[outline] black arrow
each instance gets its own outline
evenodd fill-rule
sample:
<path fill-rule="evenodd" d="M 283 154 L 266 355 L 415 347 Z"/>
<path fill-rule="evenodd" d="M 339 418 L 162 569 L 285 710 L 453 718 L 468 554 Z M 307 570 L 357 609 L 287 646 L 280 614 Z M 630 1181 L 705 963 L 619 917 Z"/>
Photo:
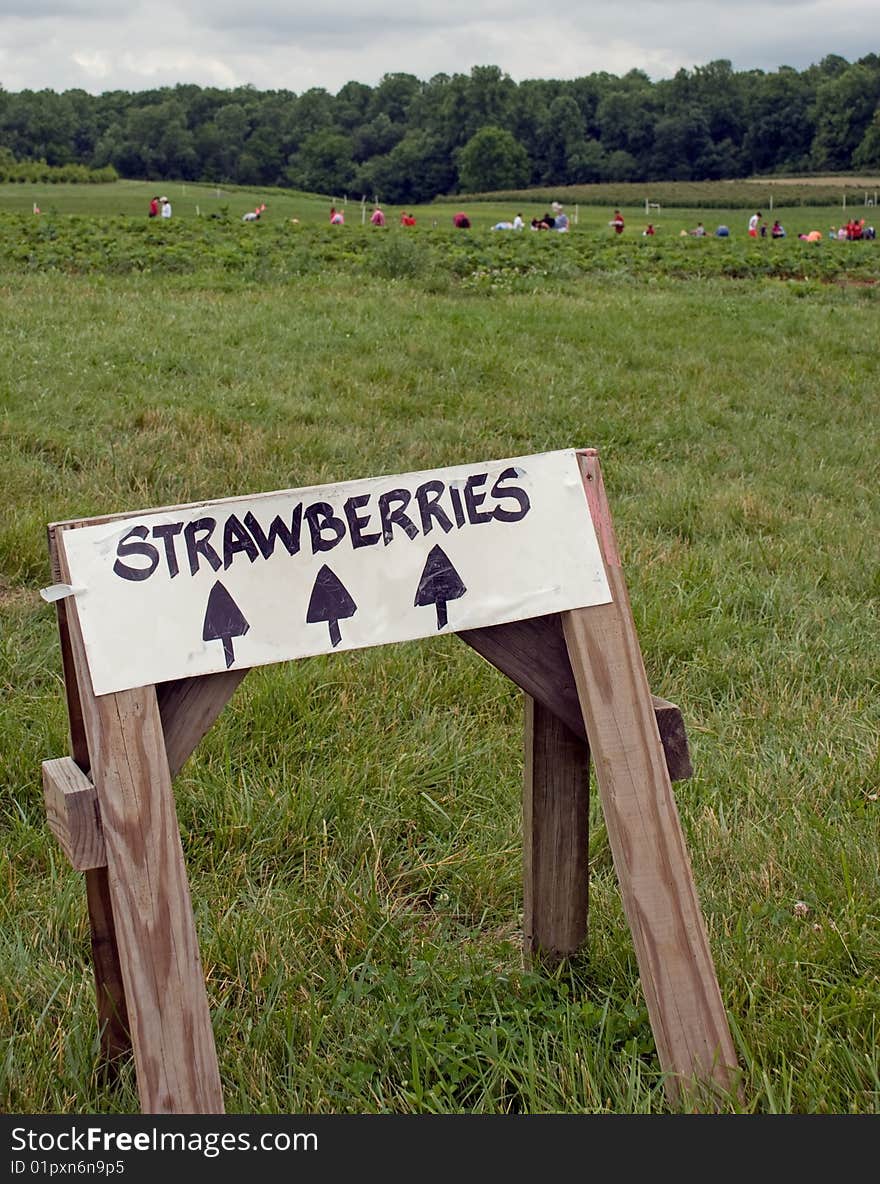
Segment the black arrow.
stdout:
<path fill-rule="evenodd" d="M 232 638 L 246 634 L 251 627 L 222 583 L 217 581 L 209 594 L 203 628 L 203 641 L 222 640 L 227 670 L 234 661 Z"/>
<path fill-rule="evenodd" d="M 445 552 L 436 544 L 429 553 L 420 579 L 414 602 L 415 607 L 435 604 L 437 615 L 437 629 L 442 629 L 448 622 L 446 602 L 459 598 L 465 594 L 467 589 Z"/>
<path fill-rule="evenodd" d="M 307 611 L 306 623 L 328 622 L 330 639 L 334 648 L 341 642 L 341 635 L 338 622 L 354 615 L 358 607 L 347 590 L 330 568 L 324 565 L 317 574 Z"/>

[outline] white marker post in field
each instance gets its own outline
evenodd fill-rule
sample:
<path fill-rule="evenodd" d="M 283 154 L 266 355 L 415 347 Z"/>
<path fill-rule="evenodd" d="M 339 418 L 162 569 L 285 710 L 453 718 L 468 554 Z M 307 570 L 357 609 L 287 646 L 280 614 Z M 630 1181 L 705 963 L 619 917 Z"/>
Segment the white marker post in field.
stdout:
<path fill-rule="evenodd" d="M 686 738 L 678 708 L 650 694 L 596 452 L 567 450 L 61 523 L 48 527 L 55 585 L 45 593 L 57 606 L 72 755 L 42 762 L 48 822 L 71 863 L 86 876 L 102 1052 L 113 1059 L 132 1049 L 144 1112 L 222 1113 L 223 1098 L 171 782 L 252 666 L 455 633 L 525 691 L 525 751 L 523 792 L 524 946 L 527 959 L 558 959 L 580 950 L 587 937 L 590 754 L 669 1099 L 712 1110 L 737 1091 L 737 1064 L 672 791 L 672 781 L 691 775 Z"/>

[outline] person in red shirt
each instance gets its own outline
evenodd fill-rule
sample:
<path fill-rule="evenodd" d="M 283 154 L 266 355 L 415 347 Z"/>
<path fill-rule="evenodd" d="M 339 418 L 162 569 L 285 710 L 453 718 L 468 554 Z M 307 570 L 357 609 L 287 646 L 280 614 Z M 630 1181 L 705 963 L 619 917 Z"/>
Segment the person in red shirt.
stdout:
<path fill-rule="evenodd" d="M 401 215 L 401 225 L 406 226 L 416 226 L 416 220 L 414 216 L 403 211 Z"/>
<path fill-rule="evenodd" d="M 614 210 L 614 216 L 609 225 L 613 227 L 617 235 L 622 234 L 624 227 L 624 219 L 619 209 Z"/>
<path fill-rule="evenodd" d="M 154 196 L 149 203 L 149 211 L 148 216 L 152 218 L 158 216 L 159 212 L 159 200 L 158 196 Z"/>

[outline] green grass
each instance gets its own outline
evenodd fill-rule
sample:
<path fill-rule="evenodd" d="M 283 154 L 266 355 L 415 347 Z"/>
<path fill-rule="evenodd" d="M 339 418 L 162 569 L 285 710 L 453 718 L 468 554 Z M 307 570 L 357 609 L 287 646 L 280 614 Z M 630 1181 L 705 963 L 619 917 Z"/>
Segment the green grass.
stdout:
<path fill-rule="evenodd" d="M 880 760 L 877 747 L 878 469 L 876 263 L 833 280 L 700 277 L 696 251 L 723 244 L 677 243 L 644 271 L 631 261 L 590 272 L 569 243 L 523 240 L 553 265 L 521 273 L 506 255 L 473 261 L 495 237 L 439 235 L 339 235 L 305 226 L 297 268 L 250 266 L 246 233 L 283 228 L 219 226 L 206 255 L 175 271 L 114 269 L 112 251 L 84 268 L 10 262 L 24 219 L 8 214 L 0 287 L 0 636 L 2 817 L 7 859 L 0 889 L 0 1107 L 12 1113 L 137 1111 L 132 1069 L 113 1087 L 99 1077 L 84 889 L 45 826 L 39 762 L 68 750 L 56 628 L 37 590 L 50 582 L 44 528 L 52 520 L 577 446 L 599 448 L 651 688 L 683 707 L 696 775 L 675 788 L 719 980 L 745 1076 L 747 1112 L 879 1112 Z M 521 966 L 520 693 L 453 637 L 260 669 L 250 674 L 175 786 L 228 1110 L 253 1113 L 644 1112 L 668 1109 L 599 806 L 592 800 L 590 937 L 585 954 L 546 974 Z M 102 224 L 76 219 L 89 253 Z M 75 249 L 77 234 L 58 214 L 59 238 Z"/>
<path fill-rule="evenodd" d="M 638 237 L 651 220 L 661 238 L 676 237 L 702 220 L 711 234 L 719 223 L 727 223 L 734 237 L 745 238 L 749 213 L 759 207 L 768 219 L 778 215 L 791 237 L 815 228 L 824 231 L 853 215 L 877 222 L 878 213 L 864 204 L 865 193 L 873 200 L 877 180 L 869 179 L 856 189 L 854 179 L 842 179 L 839 186 L 779 184 L 774 194 L 769 185 L 747 182 L 666 183 L 659 185 L 590 186 L 444 198 L 428 205 L 404 207 L 417 216 L 417 230 L 450 229 L 453 212 L 461 207 L 469 213 L 474 230 L 484 230 L 520 211 L 527 222 L 546 213 L 552 200 L 563 200 L 572 223 L 571 233 L 610 236 L 608 222 L 615 207 L 620 206 L 627 222 L 626 238 Z M 294 217 L 303 226 L 327 224 L 331 201 L 346 212 L 346 232 L 367 223 L 373 206 L 342 194 L 324 196 L 283 189 L 122 180 L 108 184 L 0 184 L 0 212 L 31 214 L 36 203 L 43 217 L 85 216 L 92 218 L 147 219 L 147 209 L 152 195 L 167 195 L 172 203 L 173 221 L 212 220 L 239 222 L 243 214 L 264 202 L 267 208 L 258 227 L 288 225 Z M 397 227 L 402 207 L 383 203 L 390 227 Z M 646 211 L 645 199 L 661 202 L 661 209 Z"/>

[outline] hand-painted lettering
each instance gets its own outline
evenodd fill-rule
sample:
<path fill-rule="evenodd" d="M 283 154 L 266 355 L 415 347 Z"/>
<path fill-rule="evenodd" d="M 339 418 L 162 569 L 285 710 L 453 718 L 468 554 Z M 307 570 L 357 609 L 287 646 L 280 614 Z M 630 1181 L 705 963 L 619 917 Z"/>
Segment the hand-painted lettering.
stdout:
<path fill-rule="evenodd" d="M 313 555 L 319 551 L 328 551 L 335 547 L 345 534 L 345 523 L 333 514 L 333 508 L 328 502 L 317 502 L 309 505 L 305 510 L 305 518 L 309 527 Z M 332 532 L 333 538 L 324 538 L 324 531 Z"/>
<path fill-rule="evenodd" d="M 184 526 L 182 522 L 167 524 L 159 524 L 153 528 L 153 536 L 162 539 L 164 543 L 166 563 L 170 577 L 173 578 L 180 572 L 175 547 L 175 536 L 179 534 Z"/>
<path fill-rule="evenodd" d="M 346 539 L 353 550 L 370 547 L 382 540 L 386 548 L 397 540 L 429 536 L 436 526 L 444 534 L 489 522 L 514 523 L 523 519 L 532 507 L 527 493 L 518 480 L 520 473 L 515 467 L 505 468 L 488 489 L 489 473 L 483 470 L 449 484 L 438 478 L 427 479 L 412 490 L 400 486 L 377 494 L 365 493 L 349 496 L 339 510 L 328 501 L 297 502 L 283 515 L 275 514 L 267 528 L 252 509 L 241 518 L 233 512 L 220 519 L 205 516 L 193 521 L 160 522 L 151 528 L 144 524 L 133 526 L 117 545 L 113 572 L 123 580 L 144 581 L 161 568 L 171 580 L 180 573 L 184 547 L 191 576 L 205 570 L 229 569 L 243 553 L 251 564 L 285 554 L 291 557 L 301 553 L 303 522 L 307 529 L 307 545 L 312 555 L 332 550 Z M 178 537 L 182 534 L 183 542 L 178 549 Z"/>
<path fill-rule="evenodd" d="M 449 488 L 450 497 L 452 501 L 456 524 L 460 530 L 465 524 L 466 517 L 462 499 L 461 490 L 457 485 L 453 484 Z"/>
<path fill-rule="evenodd" d="M 415 492 L 415 497 L 419 507 L 422 530 L 423 534 L 427 536 L 431 531 L 433 527 L 432 519 L 435 519 L 443 531 L 447 533 L 453 529 L 453 524 L 439 503 L 442 495 L 445 491 L 445 484 L 438 480 L 430 480 L 418 486 Z"/>
<path fill-rule="evenodd" d="M 149 533 L 148 527 L 142 526 L 134 526 L 117 545 L 117 556 L 127 557 L 138 555 L 148 560 L 148 567 L 133 567 L 122 562 L 122 558 L 117 558 L 113 568 L 114 573 L 124 579 L 132 581 L 142 581 L 152 575 L 159 563 L 159 553 L 156 547 L 148 543 L 131 541 L 133 538 L 145 540 Z"/>
<path fill-rule="evenodd" d="M 230 515 L 224 523 L 223 542 L 223 563 L 224 569 L 228 569 L 237 553 L 244 552 L 252 563 L 258 558 L 258 552 L 256 544 L 236 515 Z"/>
<path fill-rule="evenodd" d="M 364 535 L 363 530 L 370 520 L 370 514 L 362 516 L 356 512 L 370 501 L 370 495 L 364 494 L 348 498 L 345 503 L 344 510 L 349 529 L 352 545 L 356 549 L 377 543 L 382 536 L 377 532 Z"/>
<path fill-rule="evenodd" d="M 504 522 L 516 522 L 522 520 L 529 511 L 531 504 L 527 492 L 518 486 L 503 487 L 501 483 L 518 477 L 516 468 L 510 467 L 502 472 L 492 486 L 491 495 L 496 498 L 509 498 L 514 500 L 520 509 L 513 511 L 504 509 L 500 506 L 495 506 L 494 517 L 498 520 Z"/>
<path fill-rule="evenodd" d="M 478 507 L 486 500 L 487 494 L 483 492 L 477 493 L 477 489 L 486 484 L 488 473 L 482 473 L 469 476 L 465 485 L 464 496 L 469 521 L 474 524 L 491 522 L 493 518 L 493 512 L 480 511 Z"/>
<path fill-rule="evenodd" d="M 293 509 L 289 528 L 280 516 L 276 516 L 270 525 L 268 535 L 265 534 L 256 516 L 250 511 L 245 515 L 244 523 L 258 547 L 263 558 L 267 559 L 273 554 L 276 540 L 280 540 L 290 556 L 299 553 L 303 506 L 300 501 Z"/>
<path fill-rule="evenodd" d="M 216 519 L 207 517 L 186 524 L 184 534 L 191 575 L 195 575 L 199 568 L 199 555 L 203 555 L 214 572 L 222 566 L 220 557 L 208 541 L 216 526 Z"/>
<path fill-rule="evenodd" d="M 417 536 L 418 530 L 414 523 L 404 512 L 412 497 L 409 491 L 401 487 L 381 494 L 379 498 L 379 509 L 383 541 L 386 546 L 392 541 L 393 531 L 393 525 L 398 525 L 407 535 L 411 539 Z M 396 502 L 397 506 L 391 506 Z"/>

